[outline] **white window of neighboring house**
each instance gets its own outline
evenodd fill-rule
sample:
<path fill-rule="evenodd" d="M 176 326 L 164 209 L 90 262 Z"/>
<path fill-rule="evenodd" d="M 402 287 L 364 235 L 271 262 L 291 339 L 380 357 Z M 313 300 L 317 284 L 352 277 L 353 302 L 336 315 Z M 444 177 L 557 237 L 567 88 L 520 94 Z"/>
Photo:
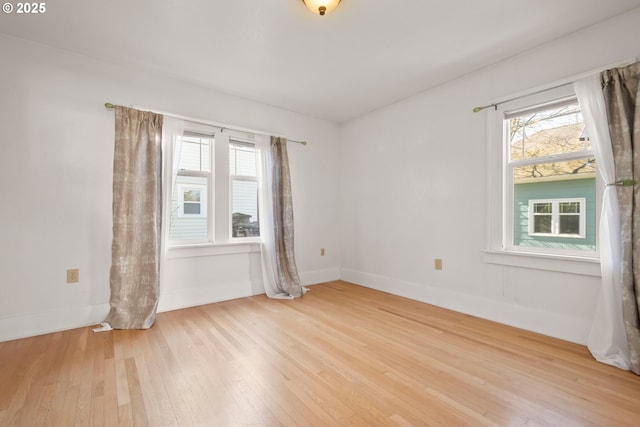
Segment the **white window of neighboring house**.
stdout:
<path fill-rule="evenodd" d="M 178 211 L 178 216 L 182 218 L 206 218 L 207 208 L 206 202 L 207 200 L 207 195 L 206 186 L 201 186 L 197 187 L 192 185 L 193 186 L 178 186 L 178 192 L 180 199 L 180 208 Z"/>
<path fill-rule="evenodd" d="M 598 176 L 594 152 L 587 134 L 582 113 L 570 84 L 501 103 L 488 112 L 488 137 L 487 198 L 488 219 L 487 248 L 484 258 L 487 262 L 535 268 L 546 268 L 595 275 L 599 275 L 597 238 L 602 184 Z"/>
<path fill-rule="evenodd" d="M 230 203 L 232 223 L 231 237 L 235 239 L 240 238 L 256 238 L 260 236 L 260 231 L 258 217 L 258 197 L 256 148 L 254 144 L 235 140 L 229 140 L 229 153 L 230 169 L 229 173 L 230 181 Z"/>
<path fill-rule="evenodd" d="M 529 235 L 538 236 L 553 236 L 575 238 L 584 238 L 586 233 L 585 227 L 586 223 L 585 207 L 586 203 L 586 198 L 574 198 L 570 199 L 561 199 L 529 200 L 529 206 L 528 231 Z"/>

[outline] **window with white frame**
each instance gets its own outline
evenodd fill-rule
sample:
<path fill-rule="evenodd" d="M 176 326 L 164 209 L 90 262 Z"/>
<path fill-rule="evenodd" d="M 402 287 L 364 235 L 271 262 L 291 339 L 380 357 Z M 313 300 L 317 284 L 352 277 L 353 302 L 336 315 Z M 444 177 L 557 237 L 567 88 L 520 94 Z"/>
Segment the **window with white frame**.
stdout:
<path fill-rule="evenodd" d="M 555 199 L 537 200 L 533 199 L 529 200 L 528 229 L 528 234 L 532 236 L 552 236 L 576 238 L 584 238 L 586 234 L 585 228 L 586 224 L 585 206 L 586 202 L 586 198 L 573 198 L 571 199 Z"/>
<path fill-rule="evenodd" d="M 596 166 L 594 154 L 587 134 L 579 104 L 574 96 L 550 102 L 505 112 L 504 119 L 504 141 L 508 155 L 505 166 L 506 198 L 511 219 L 507 230 L 509 239 L 507 247 L 517 250 L 534 250 L 545 252 L 588 251 L 593 252 L 596 248 L 595 221 L 596 213 Z"/>
<path fill-rule="evenodd" d="M 169 235 L 171 240 L 184 242 L 205 242 L 209 241 L 210 222 L 208 218 L 208 202 L 212 184 L 212 162 L 211 153 L 214 140 L 211 136 L 194 133 L 184 133 L 182 140 L 179 167 L 175 183 L 175 187 L 172 192 L 172 203 Z"/>
<path fill-rule="evenodd" d="M 221 131 L 214 127 L 186 122 L 180 150 L 179 168 L 172 193 L 172 205 L 169 229 L 169 245 L 173 247 L 208 244 L 223 244 L 241 240 L 246 241 L 257 240 L 259 236 L 257 168 L 257 154 L 253 134 L 228 130 Z"/>
<path fill-rule="evenodd" d="M 189 185 L 182 185 L 178 186 L 178 191 L 180 200 L 178 216 L 182 218 L 206 218 L 206 205 L 207 195 L 206 186 L 198 186 L 194 184 Z"/>
<path fill-rule="evenodd" d="M 230 191 L 232 223 L 231 238 L 243 238 L 258 237 L 260 233 L 258 217 L 258 196 L 256 150 L 254 144 L 230 139 L 229 146 L 230 173 L 229 171 L 231 187 Z"/>
<path fill-rule="evenodd" d="M 488 199 L 488 253 L 498 251 L 508 254 L 556 256 L 597 260 L 597 223 L 599 207 L 597 167 L 591 143 L 586 132 L 581 110 L 570 85 L 538 93 L 499 105 L 490 115 L 489 136 Z M 489 261 L 506 262 L 507 258 L 487 257 Z"/>

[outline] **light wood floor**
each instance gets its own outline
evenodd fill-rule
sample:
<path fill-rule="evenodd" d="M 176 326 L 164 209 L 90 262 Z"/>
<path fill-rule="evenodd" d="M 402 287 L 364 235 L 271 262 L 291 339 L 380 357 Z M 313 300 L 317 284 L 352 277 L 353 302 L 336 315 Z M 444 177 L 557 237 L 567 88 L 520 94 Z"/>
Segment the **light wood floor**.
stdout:
<path fill-rule="evenodd" d="M 259 296 L 159 314 L 156 325 L 148 331 L 116 331 L 94 334 L 89 327 L 0 344 L 0 426 L 191 426 L 348 425 L 363 426 L 408 425 L 481 426 L 640 426 L 640 377 L 593 361 L 586 348 L 342 282 L 314 286 L 302 299 L 280 302 Z"/>

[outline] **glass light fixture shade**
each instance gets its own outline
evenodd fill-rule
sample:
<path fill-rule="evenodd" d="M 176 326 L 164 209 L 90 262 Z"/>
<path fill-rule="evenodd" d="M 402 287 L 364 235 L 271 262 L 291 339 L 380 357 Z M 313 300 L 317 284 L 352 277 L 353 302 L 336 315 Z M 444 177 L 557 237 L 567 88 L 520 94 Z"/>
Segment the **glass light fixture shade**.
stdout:
<path fill-rule="evenodd" d="M 313 12 L 320 15 L 324 15 L 329 13 L 333 11 L 338 5 L 342 0 L 302 0 L 306 7 Z"/>

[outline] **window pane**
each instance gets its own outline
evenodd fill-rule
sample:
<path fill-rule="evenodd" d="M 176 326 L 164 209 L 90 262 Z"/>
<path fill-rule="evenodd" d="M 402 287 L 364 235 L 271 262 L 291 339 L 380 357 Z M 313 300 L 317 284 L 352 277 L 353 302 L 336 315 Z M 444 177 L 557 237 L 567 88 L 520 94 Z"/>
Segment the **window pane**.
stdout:
<path fill-rule="evenodd" d="M 535 203 L 534 206 L 534 212 L 537 213 L 549 213 L 549 215 L 552 211 L 552 203 Z"/>
<path fill-rule="evenodd" d="M 530 158 L 550 156 L 567 153 L 577 152 L 591 149 L 589 140 L 584 133 L 584 122 L 578 103 L 571 104 L 511 117 L 508 121 L 511 160 L 517 160 Z"/>
<path fill-rule="evenodd" d="M 230 175 L 253 176 L 251 177 L 256 177 L 256 153 L 255 146 L 232 142 L 230 145 Z"/>
<path fill-rule="evenodd" d="M 580 203 L 578 202 L 561 202 L 559 207 L 560 209 L 560 213 L 580 213 Z"/>
<path fill-rule="evenodd" d="M 559 233 L 562 234 L 573 234 L 578 235 L 580 234 L 579 225 L 580 218 L 579 215 L 561 215 L 559 221 L 560 228 Z"/>
<path fill-rule="evenodd" d="M 595 158 L 591 157 L 570 161 L 541 163 L 532 165 L 520 166 L 514 168 L 514 184 L 552 181 L 562 179 L 573 178 L 577 179 L 595 175 L 596 169 L 596 165 Z"/>
<path fill-rule="evenodd" d="M 184 192 L 184 201 L 187 202 L 200 202 L 200 190 L 195 190 L 191 189 Z"/>
<path fill-rule="evenodd" d="M 199 215 L 201 212 L 201 207 L 200 203 L 189 203 L 185 202 L 184 205 L 184 214 L 188 214 Z"/>
<path fill-rule="evenodd" d="M 255 181 L 233 180 L 232 183 L 232 237 L 248 237 L 259 236 L 258 207 L 257 199 L 258 195 L 257 190 L 257 184 Z"/>
<path fill-rule="evenodd" d="M 551 215 L 538 215 L 534 217 L 534 233 L 552 233 L 552 219 Z"/>
<path fill-rule="evenodd" d="M 180 169 L 184 170 L 208 172 L 211 172 L 210 163 L 210 138 L 206 137 L 200 137 L 188 135 L 184 135 L 181 146 L 180 165 Z"/>

